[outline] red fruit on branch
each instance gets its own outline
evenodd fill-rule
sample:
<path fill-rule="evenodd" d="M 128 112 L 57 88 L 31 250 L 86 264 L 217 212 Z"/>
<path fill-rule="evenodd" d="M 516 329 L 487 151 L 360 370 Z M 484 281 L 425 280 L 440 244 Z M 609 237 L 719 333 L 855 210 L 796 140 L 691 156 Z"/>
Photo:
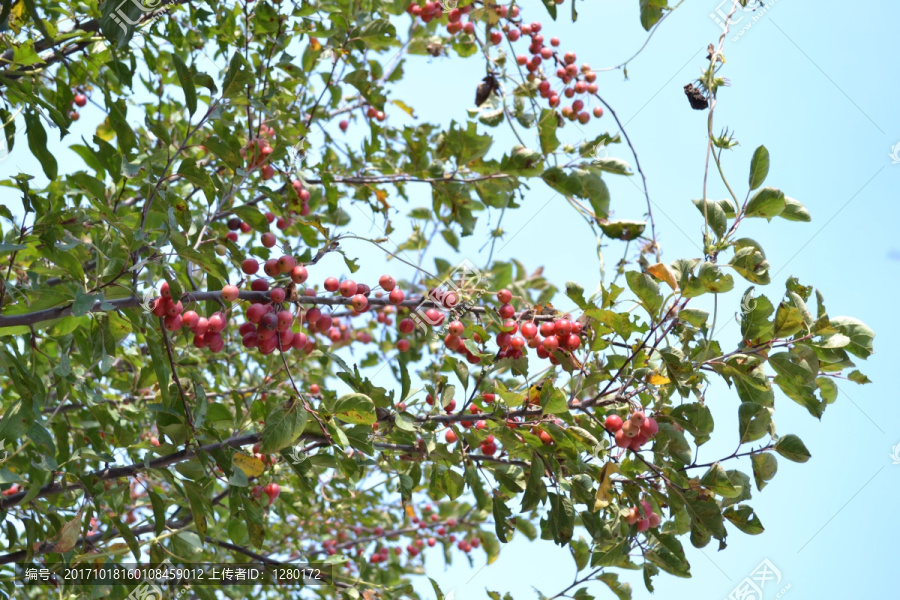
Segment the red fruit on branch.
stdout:
<path fill-rule="evenodd" d="M 458 436 L 452 429 L 448 429 L 445 434 L 445 441 L 450 444 L 454 443 L 458 440 Z"/>
<path fill-rule="evenodd" d="M 328 277 L 324 282 L 324 287 L 326 291 L 330 292 L 334 292 L 338 290 L 340 283 L 337 278 L 333 277 Z"/>
<path fill-rule="evenodd" d="M 222 287 L 222 297 L 223 301 L 228 302 L 232 302 L 238 299 L 239 293 L 239 289 L 235 286 L 230 284 Z"/>
<path fill-rule="evenodd" d="M 383 290 L 389 292 L 393 290 L 396 285 L 396 280 L 391 276 L 386 274 L 379 277 L 379 284 Z"/>
<path fill-rule="evenodd" d="M 261 238 L 261 242 L 264 247 L 269 248 L 275 246 L 276 242 L 275 234 L 268 232 L 262 234 Z"/>
<path fill-rule="evenodd" d="M 612 414 L 607 416 L 605 420 L 605 428 L 611 433 L 617 432 L 621 429 L 623 425 L 623 421 L 620 415 Z"/>
<path fill-rule="evenodd" d="M 308 273 L 306 268 L 302 265 L 298 265 L 293 267 L 290 271 L 290 276 L 293 283 L 297 284 L 301 284 L 305 282 L 308 277 Z"/>
<path fill-rule="evenodd" d="M 241 268 L 244 273 L 250 275 L 255 274 L 259 268 L 259 264 L 257 260 L 250 258 L 246 258 L 241 264 Z"/>

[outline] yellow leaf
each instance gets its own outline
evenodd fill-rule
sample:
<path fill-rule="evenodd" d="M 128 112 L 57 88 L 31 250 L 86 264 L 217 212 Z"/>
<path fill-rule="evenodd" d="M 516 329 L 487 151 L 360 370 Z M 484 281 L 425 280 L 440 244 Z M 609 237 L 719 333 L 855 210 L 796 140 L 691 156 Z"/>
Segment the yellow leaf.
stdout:
<path fill-rule="evenodd" d="M 648 377 L 647 382 L 651 384 L 656 386 L 665 385 L 670 383 L 670 379 L 664 376 L 657 374 L 653 374 Z"/>
<path fill-rule="evenodd" d="M 74 518 L 63 525 L 58 534 L 59 540 L 55 546 L 53 552 L 58 553 L 63 553 L 68 552 L 74 548 L 79 536 L 81 525 L 81 519 L 82 513 L 80 509 Z"/>
<path fill-rule="evenodd" d="M 617 464 L 612 462 L 608 462 L 602 467 L 599 479 L 599 486 L 595 496 L 595 511 L 605 508 L 609 505 L 612 498 L 611 492 L 612 490 L 612 483 L 611 476 L 615 473 L 620 473 L 619 468 Z"/>
<path fill-rule="evenodd" d="M 378 201 L 383 202 L 386 200 L 387 196 L 387 192 L 384 190 L 380 189 L 376 189 L 374 192 L 376 197 Z"/>
<path fill-rule="evenodd" d="M 233 466 L 238 468 L 245 473 L 247 477 L 256 477 L 262 474 L 264 470 L 264 463 L 259 459 L 253 456 L 238 452 L 233 457 Z"/>
<path fill-rule="evenodd" d="M 317 51 L 321 49 L 322 47 L 319 41 L 315 38 L 310 38 L 310 42 L 309 46 L 311 51 Z"/>
<path fill-rule="evenodd" d="M 413 507 L 409 504 L 405 505 L 405 510 L 408 516 L 412 519 L 416 517 L 415 511 Z"/>
<path fill-rule="evenodd" d="M 415 118 L 414 112 L 413 108 L 409 106 L 401 100 L 394 100 L 390 101 L 397 106 L 411 117 Z"/>
<path fill-rule="evenodd" d="M 658 263 L 647 268 L 647 271 L 657 279 L 666 283 L 671 287 L 673 291 L 678 291 L 678 284 L 673 270 L 669 266 L 664 263 Z"/>

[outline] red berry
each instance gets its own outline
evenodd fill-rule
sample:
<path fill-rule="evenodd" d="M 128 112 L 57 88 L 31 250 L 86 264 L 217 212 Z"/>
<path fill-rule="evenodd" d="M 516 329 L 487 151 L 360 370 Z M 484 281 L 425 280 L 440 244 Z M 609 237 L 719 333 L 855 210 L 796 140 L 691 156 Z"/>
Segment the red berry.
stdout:
<path fill-rule="evenodd" d="M 255 259 L 249 258 L 243 261 L 241 266 L 243 273 L 250 275 L 254 274 L 259 271 L 259 263 Z"/>
<path fill-rule="evenodd" d="M 614 414 L 607 416 L 605 422 L 605 426 L 608 431 L 612 433 L 618 432 L 622 428 L 623 422 L 622 418 L 619 415 Z"/>
<path fill-rule="evenodd" d="M 498 309 L 498 313 L 501 318 L 506 319 L 512 318 L 515 314 L 515 308 L 510 304 L 504 304 Z"/>
<path fill-rule="evenodd" d="M 448 429 L 445 434 L 445 438 L 446 442 L 451 444 L 457 442 L 458 438 L 457 434 L 452 429 Z"/>
<path fill-rule="evenodd" d="M 415 327 L 415 323 L 411 320 L 413 319 L 405 318 L 398 323 L 398 328 L 401 333 L 407 334 L 412 333 Z"/>
<path fill-rule="evenodd" d="M 368 305 L 368 299 L 364 295 L 360 294 L 354 294 L 351 299 L 351 304 L 357 312 L 362 312 Z"/>
<path fill-rule="evenodd" d="M 339 123 L 339 127 L 341 131 L 346 132 L 349 126 L 349 121 L 345 120 L 341 120 Z"/>
<path fill-rule="evenodd" d="M 357 284 L 352 280 L 348 279 L 340 283 L 339 287 L 339 291 L 340 295 L 346 298 L 349 298 L 357 293 Z"/>
<path fill-rule="evenodd" d="M 308 273 L 306 268 L 301 265 L 297 265 L 292 268 L 290 274 L 291 279 L 293 283 L 297 284 L 301 284 L 305 282 L 308 277 Z"/>
<path fill-rule="evenodd" d="M 266 291 L 270 288 L 268 282 L 264 279 L 256 279 L 251 282 L 251 291 Z"/>
<path fill-rule="evenodd" d="M 409 350 L 410 344 L 409 339 L 399 339 L 396 345 L 398 350 L 401 352 L 405 352 Z"/>
<path fill-rule="evenodd" d="M 340 284 L 337 278 L 333 277 L 328 277 L 324 282 L 324 287 L 326 291 L 333 292 L 337 291 Z"/>
<path fill-rule="evenodd" d="M 79 93 L 74 96 L 73 102 L 79 107 L 84 107 L 87 102 L 87 97 L 83 94 Z"/>
<path fill-rule="evenodd" d="M 285 289 L 278 287 L 271 290 L 270 294 L 270 298 L 272 302 L 277 304 L 282 302 L 285 298 Z"/>
<path fill-rule="evenodd" d="M 396 305 L 402 303 L 404 299 L 404 295 L 403 291 L 398 288 L 394 288 L 390 293 L 388 298 L 390 303 Z"/>
<path fill-rule="evenodd" d="M 271 248 L 276 244 L 276 240 L 275 235 L 269 232 L 267 232 L 262 234 L 261 238 L 261 242 L 264 247 Z"/>
<path fill-rule="evenodd" d="M 228 302 L 233 302 L 238 298 L 239 294 L 239 290 L 236 286 L 228 284 L 222 288 L 222 297 L 223 301 Z"/>
<path fill-rule="evenodd" d="M 502 304 L 507 304 L 511 302 L 512 298 L 512 294 L 510 290 L 504 288 L 497 292 L 497 297 L 498 301 Z M 549 82 L 545 82 L 548 84 L 549 86 Z"/>

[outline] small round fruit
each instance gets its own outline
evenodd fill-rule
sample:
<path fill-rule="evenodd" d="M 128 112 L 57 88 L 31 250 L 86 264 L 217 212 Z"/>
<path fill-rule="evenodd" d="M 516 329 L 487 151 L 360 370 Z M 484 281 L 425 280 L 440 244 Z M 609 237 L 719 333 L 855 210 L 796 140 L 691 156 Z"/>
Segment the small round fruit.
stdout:
<path fill-rule="evenodd" d="M 73 102 L 79 107 L 84 107 L 87 102 L 87 97 L 83 94 L 79 93 L 74 96 Z"/>
<path fill-rule="evenodd" d="M 356 294 L 351 297 L 351 304 L 357 312 L 362 312 L 368 305 L 368 299 L 364 295 L 360 294 Z"/>
<path fill-rule="evenodd" d="M 297 265 L 292 268 L 290 274 L 291 280 L 296 284 L 302 284 L 307 280 L 308 276 L 308 272 L 306 268 L 301 265 Z"/>
<path fill-rule="evenodd" d="M 257 273 L 259 269 L 259 264 L 257 260 L 251 258 L 247 258 L 242 262 L 241 266 L 243 273 L 250 275 Z"/>
<path fill-rule="evenodd" d="M 348 279 L 340 283 L 339 288 L 340 295 L 346 298 L 349 298 L 353 296 L 357 293 L 357 284 L 352 280 Z"/>
<path fill-rule="evenodd" d="M 228 302 L 232 302 L 238 299 L 239 293 L 239 289 L 234 285 L 229 284 L 222 288 L 222 297 L 223 301 Z"/>
<path fill-rule="evenodd" d="M 266 291 L 270 288 L 267 280 L 259 278 L 261 279 L 256 279 L 251 282 L 251 291 L 259 291 L 261 292 Z"/>
<path fill-rule="evenodd" d="M 280 303 L 284 301 L 285 297 L 285 290 L 279 287 L 271 290 L 270 294 L 270 298 L 273 303 Z"/>
<path fill-rule="evenodd" d="M 625 448 L 629 446 L 631 442 L 631 438 L 625 435 L 625 432 L 621 429 L 615 432 L 615 445 L 621 448 Z"/>
<path fill-rule="evenodd" d="M 445 441 L 450 444 L 454 443 L 458 440 L 458 436 L 452 429 L 448 429 L 445 434 Z"/>
<path fill-rule="evenodd" d="M 622 418 L 619 415 L 613 414 L 606 417 L 605 423 L 605 427 L 609 432 L 613 433 L 617 432 L 622 428 L 623 424 Z"/>
<path fill-rule="evenodd" d="M 391 304 L 398 305 L 403 302 L 404 298 L 404 292 L 398 288 L 394 288 L 390 293 L 388 299 Z"/>
<path fill-rule="evenodd" d="M 498 301 L 502 304 L 509 304 L 512 299 L 512 294 L 510 290 L 504 288 L 497 292 L 497 297 Z"/>
<path fill-rule="evenodd" d="M 273 247 L 276 243 L 276 239 L 275 235 L 270 232 L 267 232 L 262 234 L 261 238 L 261 242 L 264 247 L 269 248 Z"/>
<path fill-rule="evenodd" d="M 396 345 L 398 350 L 401 352 L 405 352 L 409 350 L 410 344 L 409 339 L 399 339 Z"/>
<path fill-rule="evenodd" d="M 324 287 L 326 291 L 333 292 L 337 291 L 340 284 L 337 278 L 333 277 L 328 277 L 324 282 Z"/>
<path fill-rule="evenodd" d="M 396 286 L 396 280 L 391 276 L 386 274 L 379 277 L 379 284 L 382 288 L 384 290 L 388 292 L 392 291 Z"/>
<path fill-rule="evenodd" d="M 448 332 L 454 336 L 458 336 L 462 335 L 464 331 L 464 327 L 463 323 L 457 320 L 453 320 L 448 326 Z"/>

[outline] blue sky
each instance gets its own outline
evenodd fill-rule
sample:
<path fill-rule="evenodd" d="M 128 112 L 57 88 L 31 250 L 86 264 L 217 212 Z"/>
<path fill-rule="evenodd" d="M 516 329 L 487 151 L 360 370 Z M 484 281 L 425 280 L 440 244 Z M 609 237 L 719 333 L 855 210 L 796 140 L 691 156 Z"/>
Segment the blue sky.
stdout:
<path fill-rule="evenodd" d="M 723 599 L 765 558 L 781 571 L 781 582 L 767 584 L 762 599 L 769 600 L 790 583 L 780 598 L 848 598 L 864 592 L 877 599 L 897 596 L 892 571 L 900 522 L 889 510 L 900 493 L 900 464 L 892 464 L 891 449 L 900 443 L 900 414 L 890 372 L 898 326 L 892 310 L 900 262 L 900 240 L 895 232 L 900 164 L 892 164 L 889 152 L 900 140 L 900 121 L 894 108 L 900 94 L 895 69 L 895 25 L 900 19 L 900 4 L 882 2 L 842 3 L 826 0 L 814 4 L 769 0 L 764 15 L 745 13 L 735 32 L 753 23 L 735 43 L 729 34 L 723 51 L 728 62 L 722 72 L 733 84 L 719 93 L 715 132 L 728 125 L 741 143 L 725 157 L 725 173 L 744 190 L 752 150 L 764 143 L 773 160 L 767 182 L 806 204 L 813 216 L 812 223 L 746 221 L 741 231 L 764 244 L 774 283 L 756 291 L 778 301 L 791 274 L 822 290 L 830 314 L 857 316 L 876 331 L 876 354 L 860 367 L 875 383 L 865 386 L 839 381 L 840 395 L 820 422 L 782 395 L 776 398 L 778 432 L 799 434 L 813 455 L 803 466 L 780 459 L 777 478 L 750 502 L 767 530 L 754 538 L 731 529 L 726 551 L 687 548 L 694 578 L 657 577 L 655 598 Z M 707 113 L 690 110 L 681 87 L 699 75 L 707 44 L 717 40 L 720 30 L 710 17 L 718 0 L 685 2 L 667 19 L 643 52 L 628 65 L 628 80 L 617 70 L 599 74 L 600 94 L 613 106 L 629 133 L 648 179 L 664 261 L 697 256 L 703 218 L 689 201 L 701 196 Z M 497 246 L 496 259 L 518 259 L 531 269 L 543 265 L 545 275 L 559 286 L 574 279 L 590 291 L 599 283 L 595 238 L 564 199 L 536 183 L 521 208 L 503 217 L 507 237 Z M 456 599 L 484 598 L 484 588 L 512 593 L 516 600 L 535 597 L 532 586 L 551 596 L 571 583 L 575 569 L 567 551 L 547 542 L 515 541 L 504 547 L 496 564 L 482 569 L 484 556 L 475 552 L 474 569 L 463 560 L 446 569 L 438 552 L 427 556 L 428 573 L 446 590 L 456 588 Z M 596 68 L 617 65 L 635 52 L 647 37 L 638 23 L 638 2 L 579 2 L 579 22 L 569 23 L 568 1 L 554 24 L 538 0 L 525 0 L 522 16 L 543 21 L 545 37 L 560 36 L 563 46 Z M 415 108 L 417 120 L 444 123 L 464 120 L 484 68 L 479 59 L 410 57 L 404 64 L 405 78 L 392 94 Z M 736 442 L 737 395 L 718 383 L 707 394 L 719 434 L 700 454 L 706 462 L 731 453 Z M 645 207 L 642 191 L 628 177 L 607 177 L 615 217 L 640 219 Z M 738 339 L 733 317 L 745 286 L 720 299 L 719 328 L 726 348 Z M 483 224 L 457 254 L 439 246 L 433 255 L 483 262 L 487 226 Z M 38 165 L 20 150 L 0 165 L 0 178 L 22 170 L 38 174 Z M 66 145 L 89 133 L 101 115 L 89 104 Z M 581 128 L 588 138 L 617 128 L 608 115 Z M 63 173 L 79 168 L 75 155 L 61 146 L 55 149 Z M 386 267 L 378 258 L 364 264 L 358 280 L 376 279 Z M 319 264 L 321 277 L 344 270 L 339 258 L 330 256 Z M 514 143 L 503 126 L 492 130 L 498 152 Z M 638 573 L 621 575 L 634 586 L 634 598 L 649 598 Z M 394 126 L 414 122 L 393 106 L 387 112 Z M 711 175 L 709 198 L 725 197 L 726 189 Z M 370 259 L 372 247 L 348 242 L 346 248 Z M 610 148 L 610 154 L 634 163 L 624 145 Z M 393 261 L 390 271 L 410 279 L 412 270 Z M 412 187 L 414 201 L 428 202 L 428 189 Z M 561 134 L 574 143 L 582 134 L 572 126 Z M 615 246 L 604 257 L 610 265 L 622 255 Z M 749 462 L 732 461 L 726 466 L 750 472 Z M 5 204 L 18 205 L 12 191 L 3 191 Z M 600 583 L 594 590 L 599 599 L 609 597 Z M 695 306 L 711 309 L 711 299 L 703 298 Z M 420 589 L 429 598 L 430 586 L 423 580 Z M 392 239 L 404 240 L 402 226 Z"/>

